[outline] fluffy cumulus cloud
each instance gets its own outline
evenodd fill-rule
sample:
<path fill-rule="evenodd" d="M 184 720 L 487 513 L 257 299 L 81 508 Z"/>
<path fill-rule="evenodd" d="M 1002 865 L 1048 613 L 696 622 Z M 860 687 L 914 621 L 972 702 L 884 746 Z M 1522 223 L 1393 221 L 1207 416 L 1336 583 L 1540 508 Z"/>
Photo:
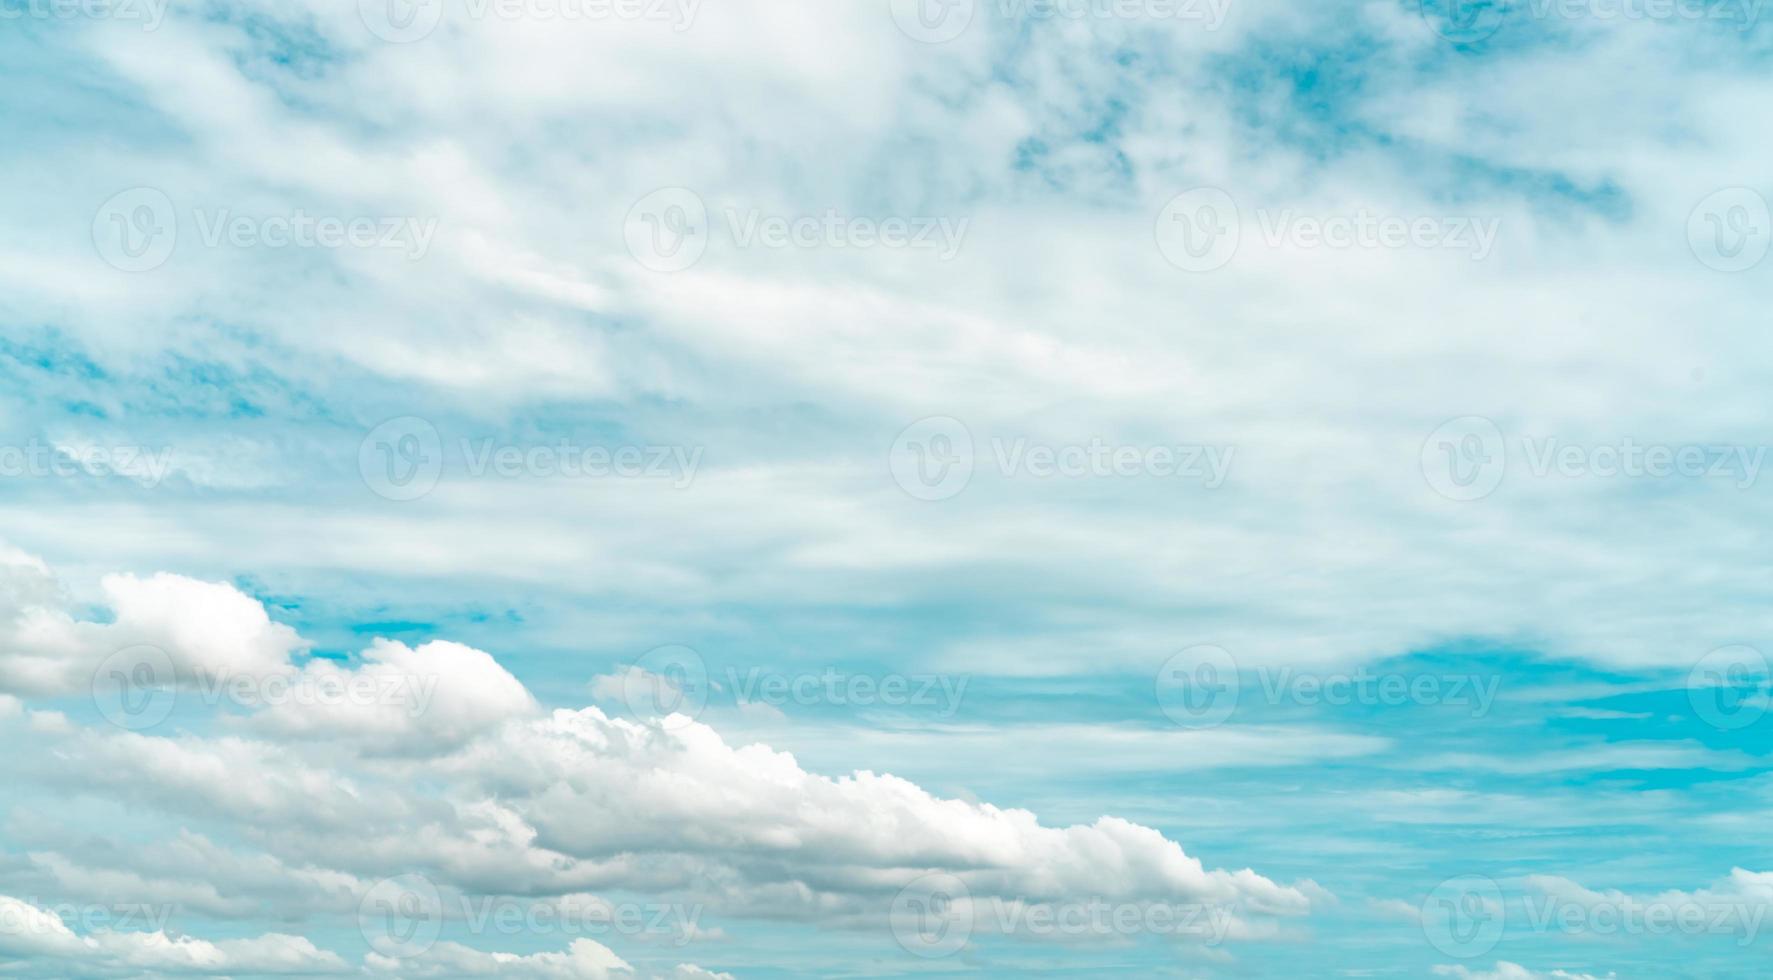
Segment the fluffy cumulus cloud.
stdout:
<path fill-rule="evenodd" d="M 361 653 L 362 664 L 353 668 L 325 660 L 313 660 L 262 716 L 266 727 L 281 734 L 354 738 L 368 743 L 437 745 L 457 742 L 494 728 L 508 719 L 534 713 L 536 705 L 528 691 L 487 653 L 456 643 L 437 640 L 414 649 L 402 643 L 380 638 Z"/>
<path fill-rule="evenodd" d="M 603 902 L 586 892 L 645 894 L 695 912 L 667 924 L 678 943 L 717 934 L 700 916 L 795 920 L 881 932 L 898 891 L 931 872 L 954 876 L 975 902 L 1170 904 L 1222 908 L 1231 938 L 1261 936 L 1273 921 L 1307 916 L 1325 893 L 1310 881 L 1283 885 L 1253 871 L 1210 869 L 1157 830 L 1111 816 L 1072 826 L 1044 825 L 1033 812 L 937 795 L 899 776 L 863 771 L 835 777 L 808 771 L 793 756 L 761 744 L 733 745 L 710 726 L 679 716 L 625 719 L 593 706 L 542 712 L 529 692 L 487 653 L 441 640 L 416 647 L 378 639 L 351 663 L 255 664 L 259 676 L 282 679 L 272 704 L 242 698 L 233 711 L 183 716 L 183 731 L 128 731 L 100 723 L 34 733 L 43 755 L 22 765 L 33 785 L 51 793 L 92 795 L 180 827 L 166 849 L 138 849 L 88 838 L 76 842 L 42 827 L 25 877 L 59 892 L 195 909 L 219 918 L 350 916 L 391 879 L 412 873 L 443 902 L 439 915 L 462 919 L 477 901 L 518 895 L 559 908 Z M 16 953 L 184 972 L 318 972 L 338 959 L 289 936 L 211 943 L 132 933 L 76 935 L 23 908 Z M 446 941 L 408 957 L 371 956 L 371 970 L 405 976 L 609 977 L 631 970 L 611 949 L 585 939 L 560 952 L 509 954 Z M 237 590 L 162 577 L 148 580 L 176 596 L 209 596 L 232 614 L 212 620 L 223 638 L 275 636 L 284 652 L 305 644 Z M 218 639 L 190 629 L 159 635 L 182 651 L 220 650 Z M 15 575 L 42 586 L 47 572 L 37 563 L 14 562 Z M 126 602 L 118 606 L 118 623 L 143 620 Z M 54 614 L 75 633 L 89 625 Z M 181 653 L 180 664 L 216 662 Z"/>
<path fill-rule="evenodd" d="M 236 676 L 260 678 L 293 670 L 289 657 L 303 646 L 293 628 L 272 622 L 261 604 L 232 586 L 169 574 L 105 576 L 100 583 L 109 621 L 77 618 L 65 590 L 40 560 L 8 547 L 0 558 L 0 690 L 26 694 L 51 695 L 90 691 L 100 668 L 117 653 L 139 645 L 161 651 L 182 682 L 217 681 Z"/>
<path fill-rule="evenodd" d="M 594 707 L 504 728 L 499 735 L 438 763 L 513 810 L 535 846 L 586 861 L 604 862 L 629 854 L 698 855 L 703 872 L 764 893 L 792 881 L 809 887 L 796 903 L 827 897 L 864 896 L 904 884 L 917 870 L 952 870 L 983 894 L 1060 900 L 1088 896 L 1221 904 L 1257 913 L 1297 915 L 1310 911 L 1309 891 L 1277 884 L 1250 871 L 1209 870 L 1155 830 L 1108 816 L 1086 826 L 1043 827 L 1033 813 L 938 797 L 903 779 L 865 771 L 837 779 L 807 772 L 791 756 L 762 745 L 730 746 L 711 728 L 676 717 L 669 726 L 613 719 Z"/>
<path fill-rule="evenodd" d="M 98 930 L 86 935 L 78 935 L 52 911 L 6 896 L 0 896 L 0 960 L 12 975 L 52 977 L 173 976 L 221 976 L 239 974 L 335 975 L 350 972 L 345 962 L 335 954 L 319 949 L 306 938 L 279 934 L 213 942 L 186 937 L 173 937 L 164 932 Z"/>

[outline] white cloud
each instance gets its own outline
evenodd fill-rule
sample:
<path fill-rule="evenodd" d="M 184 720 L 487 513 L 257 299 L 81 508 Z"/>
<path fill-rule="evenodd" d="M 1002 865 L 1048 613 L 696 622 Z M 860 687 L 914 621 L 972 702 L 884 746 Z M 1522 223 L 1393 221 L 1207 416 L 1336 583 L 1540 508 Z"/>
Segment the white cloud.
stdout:
<path fill-rule="evenodd" d="M 102 929 L 80 937 L 50 911 L 12 897 L 0 895 L 0 965 L 17 976 L 73 977 L 114 976 L 121 972 L 174 976 L 215 976 L 233 973 L 331 975 L 348 973 L 350 968 L 335 954 L 320 949 L 306 938 L 272 933 L 252 938 L 210 942 L 189 937 L 172 937 L 163 932 L 125 932 Z"/>
<path fill-rule="evenodd" d="M 631 975 L 632 967 L 602 945 L 587 939 L 577 939 L 565 953 L 538 953 L 525 956 L 507 953 L 485 952 L 454 943 L 440 943 L 419 956 L 397 960 L 372 953 L 366 961 L 374 973 L 402 977 L 449 977 L 507 976 L 527 980 L 607 980 Z"/>
<path fill-rule="evenodd" d="M 1588 973 L 1575 973 L 1557 969 L 1546 972 L 1537 972 L 1507 961 L 1498 961 L 1493 970 L 1473 970 L 1462 965 L 1441 965 L 1434 968 L 1435 975 L 1458 978 L 1458 980 L 1605 980 L 1616 975 L 1609 972 L 1604 978 Z"/>
<path fill-rule="evenodd" d="M 404 978 L 514 977 L 520 980 L 734 980 L 729 974 L 711 972 L 687 963 L 661 975 L 637 970 L 598 942 L 575 939 L 564 953 L 517 954 L 481 951 L 451 942 L 438 943 L 417 956 L 399 959 L 368 953 L 361 970 L 304 937 L 273 933 L 250 938 L 210 941 L 158 931 L 147 932 L 98 929 L 79 936 L 54 911 L 0 894 L 0 966 L 9 976 L 57 978 L 168 977 L 371 975 Z"/>
<path fill-rule="evenodd" d="M 377 44 L 352 4 L 241 0 L 226 11 L 181 3 L 151 38 L 125 22 L 12 33 L 62 98 L 44 125 L 20 112 L 0 278 L 9 323 L 53 325 L 57 345 L 94 358 L 96 416 L 189 420 L 178 397 L 232 386 L 185 379 L 186 362 L 268 377 L 299 404 L 261 453 L 175 455 L 173 485 L 153 500 L 16 486 L 0 522 L 70 562 L 263 574 L 286 594 L 324 594 L 371 580 L 543 609 L 549 638 L 625 637 L 817 621 L 944 669 L 1045 676 L 1157 668 L 1182 635 L 1231 648 L 1244 664 L 1349 662 L 1472 639 L 1616 665 L 1684 666 L 1711 646 L 1768 634 L 1768 570 L 1741 530 L 1766 523 L 1766 495 L 1703 482 L 1533 479 L 1516 459 L 1499 493 L 1464 505 L 1438 498 L 1417 472 L 1424 437 L 1447 417 L 1487 413 L 1509 431 L 1571 441 L 1761 442 L 1768 341 L 1757 278 L 1718 276 L 1687 255 L 1687 211 L 1710 188 L 1761 181 L 1773 138 L 1750 120 L 1773 92 L 1752 36 L 1598 20 L 1544 24 L 1479 53 L 1449 50 L 1406 4 L 1236 3 L 1223 31 L 1135 22 L 979 24 L 952 45 L 918 45 L 894 29 L 883 4 L 707 3 L 692 31 L 666 25 L 452 19 L 418 45 Z M 184 681 L 279 678 L 294 692 L 230 729 L 165 737 L 75 732 L 48 710 L 29 715 L 41 784 L 245 834 L 271 863 L 252 879 L 216 875 L 218 912 L 280 877 L 329 876 L 291 901 L 307 910 L 394 868 L 423 865 L 451 888 L 695 888 L 739 912 L 850 921 L 917 867 L 956 867 L 980 890 L 1107 888 L 1131 894 L 1226 894 L 1297 912 L 1312 890 L 1205 867 L 1155 830 L 1108 818 L 1062 827 L 881 774 L 895 750 L 951 751 L 954 768 L 991 765 L 995 729 L 868 736 L 866 768 L 836 744 L 793 756 L 706 725 L 669 733 L 587 711 L 548 715 L 492 655 L 453 643 L 376 642 L 347 661 L 293 662 L 304 644 L 238 588 L 170 575 L 106 577 L 95 595 L 68 596 L 38 560 L 7 552 L 0 575 L 0 720 L 40 697 L 82 694 L 103 657 L 129 643 L 163 646 Z M 349 456 L 367 420 L 434 405 L 446 435 L 524 425 L 565 405 L 719 448 L 691 491 L 447 479 L 421 506 L 398 508 L 363 492 Z M 963 497 L 933 507 L 906 500 L 886 477 L 881 448 L 903 424 L 930 413 L 962 417 L 983 440 L 1212 440 L 1239 449 L 1227 491 L 1188 495 L 1156 483 L 977 480 Z M 1178 275 L 1152 245 L 1152 217 L 1170 194 L 1207 183 L 1269 210 L 1484 214 L 1502 223 L 1490 258 L 1264 246 L 1251 225 L 1236 262 L 1213 276 Z M 619 234 L 627 205 L 665 183 L 694 187 L 713 210 L 913 212 L 971 221 L 957 257 L 713 246 L 697 268 L 667 279 L 630 262 Z M 1169 760 L 1176 770 L 1353 759 L 1404 746 L 1404 738 L 1288 728 L 1166 736 L 1061 719 L 1027 729 L 1005 764 L 1111 759 L 1104 771 Z M 297 209 L 438 219 L 429 258 L 205 247 L 190 217 L 197 207 L 257 215 Z M 1505 758 L 1451 748 L 1415 776 L 1476 772 L 1485 780 L 1628 769 L 1747 771 L 1756 757 L 1692 742 L 1622 742 Z M 179 254 L 153 275 L 114 276 L 93 257 L 92 210 L 119 187 L 161 186 L 183 211 Z M 0 416 L 27 426 L 62 403 L 28 384 Z M 39 868 L 72 888 L 98 887 L 93 864 L 45 857 Z M 1472 800 L 1417 800 L 1396 818 L 1456 822 Z M 201 876 L 142 866 L 116 885 L 146 891 Z M 381 689 L 368 703 L 327 701 L 329 684 Z M 233 866 L 230 855 L 194 848 L 193 869 Z M 929 608 L 969 611 L 922 633 Z M 1630 534 L 1650 499 L 1658 534 Z M 94 132 L 131 152 L 92 152 Z"/>
<path fill-rule="evenodd" d="M 1243 2 L 1219 31 L 1143 22 L 979 24 L 939 52 L 905 39 L 880 3 L 784 14 L 749 2 L 705 4 L 695 26 L 452 19 L 418 45 L 376 44 L 349 5 L 259 3 L 237 20 L 174 12 L 148 45 L 126 25 L 100 25 L 59 42 L 151 113 L 164 142 L 116 162 L 57 143 L 15 190 L 27 216 L 1 274 L 28 322 L 55 322 L 127 366 L 143 349 L 274 364 L 316 387 L 346 363 L 394 400 L 440 397 L 469 419 L 504 419 L 512 406 L 596 397 L 650 423 L 662 399 L 704 420 L 815 404 L 845 429 L 827 440 L 815 422 L 800 459 L 745 424 L 703 429 L 733 462 L 700 475 L 694 508 L 617 488 L 586 495 L 445 484 L 421 519 L 342 494 L 322 504 L 220 494 L 196 507 L 82 509 L 69 550 L 174 549 L 226 564 L 241 539 L 277 570 L 408 574 L 695 608 L 723 601 L 847 608 L 862 599 L 912 606 L 932 593 L 1034 593 L 1026 629 L 945 638 L 929 655 L 979 668 L 1052 672 L 1153 657 L 1182 626 L 1256 661 L 1358 659 L 1475 635 L 1614 663 L 1677 663 L 1773 624 L 1749 608 L 1727 623 L 1705 607 L 1718 581 L 1766 584 L 1753 556 L 1692 551 L 1762 514 L 1758 496 L 1688 483 L 1666 501 L 1667 536 L 1617 536 L 1641 499 L 1627 480 L 1530 480 L 1518 464 L 1497 496 L 1453 508 L 1415 472 L 1426 435 L 1447 418 L 1475 412 L 1574 442 L 1625 437 L 1753 443 L 1759 357 L 1717 358 L 1763 344 L 1752 301 L 1686 255 L 1685 216 L 1706 189 L 1752 181 L 1769 140 L 1738 121 L 1769 87 L 1731 36 L 1581 22 L 1581 46 L 1540 43 L 1456 62 L 1410 9 L 1370 3 L 1349 15 Z M 1172 495 L 1115 488 L 1113 514 L 1069 495 L 979 483 L 951 508 L 903 508 L 882 473 L 879 435 L 936 412 L 1041 440 L 1110 435 L 1155 442 L 1186 430 L 1240 447 L 1231 491 L 1176 509 Z M 154 275 L 123 283 L 64 271 L 92 264 L 88 235 L 52 239 L 30 209 L 41 199 L 91 198 L 146 180 L 182 205 L 438 216 L 442 231 L 426 263 L 191 247 Z M 668 283 L 631 262 L 619 235 L 627 206 L 665 182 L 695 187 L 714 209 L 918 211 L 973 220 L 961 255 L 951 263 L 823 250 L 719 249 Z M 1224 275 L 1181 277 L 1152 247 L 1152 221 L 1163 200 L 1201 183 L 1273 209 L 1485 214 L 1503 220 L 1499 253 L 1481 263 L 1400 252 L 1269 249 L 1253 233 Z M 1346 41 L 1363 54 L 1325 99 L 1339 114 L 1336 140 L 1287 115 L 1286 72 L 1257 93 L 1231 81 L 1282 42 L 1323 51 Z M 1447 538 L 1495 542 L 1449 565 L 1436 551 Z M 192 322 L 247 324 L 267 351 Z M 1265 586 L 1303 563 L 1323 573 L 1279 592 Z M 1536 78 L 1582 78 L 1549 101 Z M 1688 403 L 1678 424 L 1653 409 L 1658 399 Z M 700 85 L 699 99 L 670 99 L 667 81 Z M 1327 523 L 1302 541 L 1289 514 Z M 344 417 L 379 409 L 351 394 Z M 1620 112 L 1572 112 L 1598 98 Z"/>
<path fill-rule="evenodd" d="M 363 664 L 354 668 L 319 659 L 310 662 L 286 692 L 281 692 L 258 720 L 265 728 L 283 735 L 348 737 L 368 744 L 421 746 L 434 751 L 441 745 L 457 743 L 498 726 L 506 720 L 534 713 L 537 705 L 527 690 L 487 653 L 456 643 L 435 640 L 414 649 L 396 641 L 378 639 L 362 652 Z"/>
<path fill-rule="evenodd" d="M 693 980 L 735 980 L 731 974 L 712 972 L 691 964 L 681 964 L 663 974 L 637 970 L 601 944 L 587 939 L 576 939 L 564 953 L 545 952 L 526 955 L 482 951 L 451 942 L 437 944 L 420 955 L 398 959 L 371 953 L 365 958 L 368 970 L 372 975 L 406 978 L 462 978 L 487 976 L 510 977 L 519 980 Z"/>
<path fill-rule="evenodd" d="M 1734 935 L 1751 942 L 1758 936 L 1773 905 L 1773 872 L 1756 872 L 1734 867 L 1728 876 L 1705 888 L 1692 891 L 1672 889 L 1654 893 L 1634 893 L 1617 889 L 1593 890 L 1563 876 L 1528 875 L 1526 884 L 1548 900 L 1537 909 L 1550 923 L 1560 924 L 1558 904 L 1563 902 L 1595 914 L 1577 919 L 1578 923 L 1593 921 L 1601 927 L 1668 933 Z M 1529 915 L 1537 911 L 1530 904 Z"/>
<path fill-rule="evenodd" d="M 378 639 L 355 667 L 313 662 L 297 674 L 265 661 L 256 668 L 290 680 L 288 697 L 264 708 L 247 704 L 246 735 L 187 732 L 164 736 L 102 729 L 38 728 L 46 743 L 40 764 L 26 767 L 42 787 L 98 796 L 249 838 L 263 853 L 234 853 L 187 829 L 165 860 L 134 856 L 120 846 L 102 873 L 55 845 L 32 854 L 33 864 L 65 891 L 93 889 L 241 915 L 282 887 L 286 913 L 346 907 L 377 879 L 420 868 L 449 894 L 560 895 L 604 888 L 673 895 L 730 915 L 804 919 L 861 928 L 880 926 L 893 892 L 927 871 L 946 871 L 961 878 L 976 898 L 1047 901 L 1092 899 L 1224 905 L 1237 920 L 1235 936 L 1265 935 L 1259 920 L 1306 915 L 1325 893 L 1310 881 L 1282 885 L 1252 870 L 1211 870 L 1156 830 L 1111 816 L 1072 826 L 1046 826 L 1031 811 L 938 796 L 904 778 L 868 770 L 834 778 L 807 770 L 791 755 L 762 744 L 731 745 L 713 728 L 679 716 L 642 722 L 612 718 L 596 707 L 540 713 L 528 691 L 485 652 L 443 641 L 417 647 Z M 167 596 L 209 596 L 234 615 L 183 622 L 170 640 L 186 651 L 220 651 L 220 639 L 275 637 L 280 650 L 298 649 L 303 641 L 239 595 L 193 583 L 168 587 Z M 577 951 L 564 960 L 537 959 L 535 969 L 588 969 Z M 356 684 L 378 698 L 369 703 L 326 700 Z M 421 691 L 424 697 L 404 704 L 387 692 Z"/>
<path fill-rule="evenodd" d="M 85 694 L 93 688 L 95 673 L 108 657 L 123 650 L 144 645 L 161 650 L 181 681 L 192 682 L 232 676 L 260 677 L 291 672 L 290 656 L 303 647 L 294 629 L 271 621 L 262 604 L 231 586 L 162 573 L 145 578 L 128 575 L 107 575 L 100 584 L 111 618 L 108 623 L 76 618 L 68 595 L 42 562 L 13 551 L 0 556 L 0 688 L 16 693 L 44 695 Z"/>

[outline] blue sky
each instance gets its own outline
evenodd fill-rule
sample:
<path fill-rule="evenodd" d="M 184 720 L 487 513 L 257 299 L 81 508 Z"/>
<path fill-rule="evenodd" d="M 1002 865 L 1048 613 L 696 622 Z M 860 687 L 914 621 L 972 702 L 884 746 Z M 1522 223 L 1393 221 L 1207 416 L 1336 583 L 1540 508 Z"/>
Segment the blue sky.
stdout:
<path fill-rule="evenodd" d="M 0 161 L 0 730 L 17 750 L 0 762 L 0 972 L 24 977 L 1446 977 L 1499 980 L 1762 976 L 1773 939 L 1768 564 L 1762 552 L 1769 169 L 1769 43 L 1758 0 L 1287 3 L 1276 0 L 652 0 L 0 1 Z"/>

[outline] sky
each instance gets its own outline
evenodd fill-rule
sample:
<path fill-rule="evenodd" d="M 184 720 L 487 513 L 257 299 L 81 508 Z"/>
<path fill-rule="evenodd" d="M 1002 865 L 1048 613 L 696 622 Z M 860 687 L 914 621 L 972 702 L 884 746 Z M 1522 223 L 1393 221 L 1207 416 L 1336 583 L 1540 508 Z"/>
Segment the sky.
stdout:
<path fill-rule="evenodd" d="M 0 976 L 31 978 L 344 977 L 665 980 L 825 977 L 1333 977 L 1504 980 L 1764 977 L 1773 947 L 1773 647 L 1766 417 L 1773 43 L 1754 0 L 0 0 L 0 739 Z"/>

